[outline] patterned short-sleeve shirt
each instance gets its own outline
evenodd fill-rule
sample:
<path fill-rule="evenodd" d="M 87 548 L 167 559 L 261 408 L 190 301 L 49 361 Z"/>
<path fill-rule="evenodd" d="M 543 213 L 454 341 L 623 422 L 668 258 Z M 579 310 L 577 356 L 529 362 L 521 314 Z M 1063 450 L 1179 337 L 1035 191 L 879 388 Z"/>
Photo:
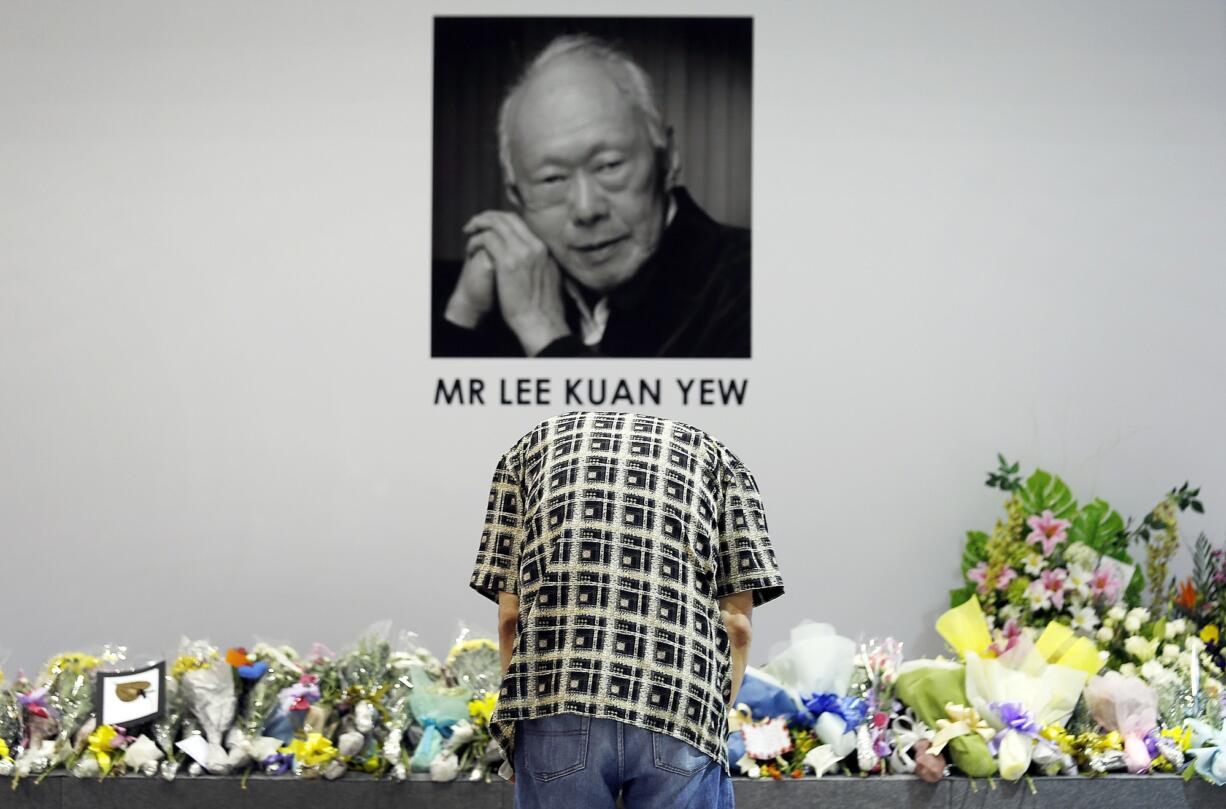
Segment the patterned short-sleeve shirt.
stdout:
<path fill-rule="evenodd" d="M 490 726 L 510 762 L 516 721 L 566 713 L 613 719 L 685 740 L 726 767 L 726 714 L 731 685 L 730 647 L 717 600 L 750 590 L 756 606 L 783 594 L 783 584 L 768 536 L 764 510 L 754 477 L 732 451 L 708 434 L 687 424 L 647 415 L 606 412 L 571 412 L 544 420 L 501 457 L 494 472 L 484 532 L 469 585 L 494 601 L 501 591 L 520 595 L 517 641 Z"/>

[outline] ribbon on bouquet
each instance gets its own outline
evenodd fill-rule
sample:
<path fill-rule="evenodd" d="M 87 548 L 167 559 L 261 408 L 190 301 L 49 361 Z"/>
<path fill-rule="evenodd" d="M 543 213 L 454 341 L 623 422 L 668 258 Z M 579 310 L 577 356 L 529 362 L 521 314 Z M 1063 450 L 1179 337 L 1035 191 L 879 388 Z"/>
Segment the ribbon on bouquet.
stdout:
<path fill-rule="evenodd" d="M 996 732 L 986 721 L 982 719 L 974 708 L 950 702 L 945 705 L 947 718 L 937 720 L 936 732 L 932 739 L 932 745 L 927 752 L 938 756 L 948 743 L 956 738 L 973 734 L 982 737 L 984 741 L 990 743 L 995 738 Z"/>
<path fill-rule="evenodd" d="M 891 723 L 891 731 L 894 741 L 894 748 L 889 757 L 891 771 L 895 773 L 909 774 L 914 772 L 916 765 L 912 751 L 915 745 L 922 740 L 932 741 L 934 735 L 933 731 L 914 715 L 910 708 L 903 715 L 895 716 Z"/>

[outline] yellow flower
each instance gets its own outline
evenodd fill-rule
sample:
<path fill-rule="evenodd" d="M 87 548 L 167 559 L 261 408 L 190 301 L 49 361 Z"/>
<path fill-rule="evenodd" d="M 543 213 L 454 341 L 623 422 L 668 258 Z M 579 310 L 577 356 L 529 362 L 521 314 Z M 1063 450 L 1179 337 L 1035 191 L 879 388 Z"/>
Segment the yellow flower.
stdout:
<path fill-rule="evenodd" d="M 171 670 L 172 674 L 176 679 L 182 676 L 185 672 L 206 668 L 210 663 L 206 660 L 196 656 L 188 655 L 184 655 L 177 658 L 174 663 Z"/>
<path fill-rule="evenodd" d="M 88 738 L 88 748 L 96 757 L 103 775 L 108 774 L 113 764 L 112 755 L 115 749 L 110 745 L 117 733 L 111 725 L 100 725 Z"/>
<path fill-rule="evenodd" d="M 481 727 L 487 726 L 496 706 L 497 698 L 497 693 L 491 693 L 483 699 L 475 699 L 469 702 L 468 706 L 470 714 L 476 726 Z"/>
<path fill-rule="evenodd" d="M 1214 623 L 1206 626 L 1200 631 L 1199 636 L 1202 641 L 1207 644 L 1217 644 L 1220 639 L 1219 629 Z"/>
<path fill-rule="evenodd" d="M 97 658 L 82 652 L 75 652 L 62 654 L 49 660 L 46 667 L 50 674 L 55 675 L 63 672 L 80 675 L 92 670 L 98 666 L 99 662 Z"/>
<path fill-rule="evenodd" d="M 1072 754 L 1074 746 L 1074 738 L 1063 728 L 1058 725 L 1048 725 L 1042 729 L 1040 735 L 1045 739 L 1053 743 L 1065 754 Z"/>
<path fill-rule="evenodd" d="M 326 737 L 319 733 L 310 733 L 305 740 L 295 738 L 288 747 L 281 748 L 280 752 L 292 753 L 296 760 L 309 767 L 316 767 L 330 761 L 336 757 L 338 751 Z"/>
<path fill-rule="evenodd" d="M 498 647 L 492 640 L 483 638 L 476 638 L 463 641 L 453 646 L 448 655 L 447 664 L 450 665 L 460 653 L 487 649 L 497 651 Z"/>
<path fill-rule="evenodd" d="M 0 760 L 9 760 L 9 749 L 4 739 L 0 738 Z"/>
<path fill-rule="evenodd" d="M 1185 752 L 1189 749 L 1191 744 L 1192 730 L 1190 726 L 1186 726 L 1175 728 L 1167 728 L 1162 731 L 1161 735 L 1176 742 L 1178 747 L 1181 751 Z"/>

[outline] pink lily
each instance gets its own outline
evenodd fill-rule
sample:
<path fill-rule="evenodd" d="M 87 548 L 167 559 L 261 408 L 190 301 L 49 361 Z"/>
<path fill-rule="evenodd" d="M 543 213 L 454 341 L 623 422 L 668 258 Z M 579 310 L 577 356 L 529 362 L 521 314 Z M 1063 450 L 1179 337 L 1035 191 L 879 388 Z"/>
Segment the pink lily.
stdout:
<path fill-rule="evenodd" d="M 1100 597 L 1110 604 L 1118 601 L 1122 585 L 1121 581 L 1117 580 L 1108 568 L 1101 568 L 1094 573 L 1090 583 L 1091 592 L 1094 597 Z"/>
<path fill-rule="evenodd" d="M 1030 516 L 1027 520 L 1027 524 L 1032 530 L 1025 540 L 1029 544 L 1041 544 L 1043 556 L 1050 556 L 1056 545 L 1067 539 L 1067 530 L 1071 524 L 1068 520 L 1057 519 L 1050 510 L 1044 510 L 1041 515 Z"/>
<path fill-rule="evenodd" d="M 1011 618 L 1005 623 L 1003 630 L 999 630 L 996 634 L 996 638 L 989 648 L 992 653 L 999 657 L 1011 649 L 1019 642 L 1021 635 L 1021 627 L 1017 620 Z"/>
<path fill-rule="evenodd" d="M 971 581 L 977 584 L 977 591 L 982 595 L 986 595 L 989 589 L 987 582 L 987 562 L 981 561 L 974 567 L 967 571 L 967 578 Z"/>
<path fill-rule="evenodd" d="M 1041 575 L 1042 586 L 1051 594 L 1051 601 L 1054 608 L 1059 611 L 1063 606 L 1063 597 L 1066 587 L 1067 571 L 1062 568 L 1044 570 Z"/>

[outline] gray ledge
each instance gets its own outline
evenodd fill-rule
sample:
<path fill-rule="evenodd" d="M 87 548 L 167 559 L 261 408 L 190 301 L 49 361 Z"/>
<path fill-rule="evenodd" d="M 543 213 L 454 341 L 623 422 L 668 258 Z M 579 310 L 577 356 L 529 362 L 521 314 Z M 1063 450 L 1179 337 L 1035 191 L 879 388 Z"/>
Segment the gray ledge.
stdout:
<path fill-rule="evenodd" d="M 247 806 L 277 809 L 346 809 L 355 805 L 372 809 L 513 809 L 513 789 L 510 784 L 457 782 L 438 784 L 416 778 L 404 783 L 351 774 L 332 782 L 281 777 L 252 776 L 244 789 L 238 777 L 184 776 L 173 782 L 130 776 L 103 781 L 79 780 L 59 771 L 40 784 L 22 782 L 15 791 L 0 781 L 0 809 L 144 809 L 151 807 L 182 809 Z M 742 809 L 787 809 L 791 807 L 834 806 L 847 809 L 887 806 L 899 809 L 975 809 L 993 807 L 1013 809 L 1147 809 L 1226 808 L 1226 791 L 1196 779 L 1187 783 L 1177 776 L 1112 775 L 1104 777 L 1046 777 L 1033 779 L 1034 792 L 1028 785 L 950 777 L 932 786 L 909 776 L 807 778 L 777 782 L 735 779 L 736 805 Z"/>

